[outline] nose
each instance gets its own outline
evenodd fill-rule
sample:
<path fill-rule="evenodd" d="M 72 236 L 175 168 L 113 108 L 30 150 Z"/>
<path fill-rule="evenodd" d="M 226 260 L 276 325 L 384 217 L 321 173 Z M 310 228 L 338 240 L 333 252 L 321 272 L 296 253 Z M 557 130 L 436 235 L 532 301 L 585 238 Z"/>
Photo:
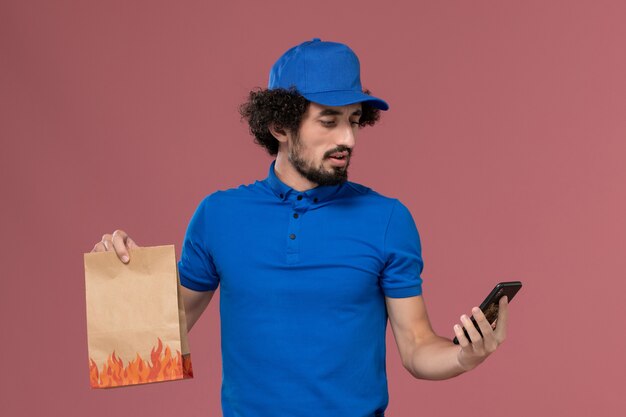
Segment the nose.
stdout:
<path fill-rule="evenodd" d="M 337 144 L 348 148 L 352 148 L 355 146 L 356 138 L 356 132 L 353 128 L 350 122 L 348 122 L 347 125 L 342 128 L 339 133 L 339 138 L 337 139 L 338 143 Z"/>

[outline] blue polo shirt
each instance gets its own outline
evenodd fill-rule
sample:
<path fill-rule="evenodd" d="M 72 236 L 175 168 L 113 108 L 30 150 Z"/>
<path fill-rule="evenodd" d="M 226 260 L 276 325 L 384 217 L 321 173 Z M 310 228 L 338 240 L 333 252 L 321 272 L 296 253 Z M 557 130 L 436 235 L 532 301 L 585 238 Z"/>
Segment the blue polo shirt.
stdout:
<path fill-rule="evenodd" d="M 409 297 L 421 294 L 421 273 L 423 265 L 419 235 L 410 212 L 398 199 L 386 197 L 365 186 L 349 181 L 333 186 L 321 186 L 302 192 L 288 187 L 275 176 L 273 160 L 266 179 L 234 188 L 216 191 L 203 199 L 190 220 L 178 265 L 181 284 L 195 291 L 220 290 L 222 373 L 221 402 L 224 417 L 312 417 L 329 416 L 366 417 L 383 416 L 388 403 L 385 336 L 388 317 L 384 297 Z"/>

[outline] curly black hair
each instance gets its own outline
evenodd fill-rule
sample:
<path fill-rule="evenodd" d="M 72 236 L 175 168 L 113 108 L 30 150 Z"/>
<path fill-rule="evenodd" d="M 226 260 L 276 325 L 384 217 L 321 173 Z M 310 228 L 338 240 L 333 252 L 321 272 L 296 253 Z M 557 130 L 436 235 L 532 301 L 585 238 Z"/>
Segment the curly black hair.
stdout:
<path fill-rule="evenodd" d="M 277 156 L 280 142 L 269 132 L 269 125 L 274 122 L 276 127 L 296 134 L 301 124 L 302 117 L 308 108 L 310 101 L 303 97 L 295 88 L 287 89 L 280 88 L 271 90 L 258 88 L 249 93 L 248 100 L 239 106 L 239 111 L 242 120 L 248 121 L 250 133 L 254 138 L 254 142 L 264 147 L 271 156 Z M 359 127 L 372 126 L 380 119 L 380 110 L 363 101 L 362 106 L 362 114 L 359 121 Z M 364 90 L 364 94 L 371 94 L 369 90 Z"/>

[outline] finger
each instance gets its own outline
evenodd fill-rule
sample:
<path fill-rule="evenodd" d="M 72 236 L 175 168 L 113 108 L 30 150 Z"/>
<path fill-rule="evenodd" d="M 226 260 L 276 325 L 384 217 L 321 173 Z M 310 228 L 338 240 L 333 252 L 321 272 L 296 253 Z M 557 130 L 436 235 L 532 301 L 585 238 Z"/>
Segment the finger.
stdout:
<path fill-rule="evenodd" d="M 102 242 L 105 249 L 106 250 L 112 250 L 112 246 L 111 242 L 112 236 L 111 234 L 104 234 L 102 237 L 101 242 Z"/>
<path fill-rule="evenodd" d="M 125 242 L 128 236 L 124 231 L 118 229 L 113 233 L 112 238 L 112 242 L 116 253 L 119 259 L 124 263 L 128 263 L 130 259 L 129 253 L 127 248 Z"/>
<path fill-rule="evenodd" d="M 468 340 L 463 331 L 461 326 L 457 324 L 454 327 L 454 332 L 456 337 L 459 342 L 459 345 L 463 348 L 467 348 L 470 344 L 469 340 Z"/>
<path fill-rule="evenodd" d="M 481 309 L 475 306 L 472 310 L 472 316 L 474 316 L 474 319 L 478 325 L 478 327 L 483 335 L 483 338 L 493 332 L 491 325 L 485 316 Z"/>
<path fill-rule="evenodd" d="M 502 343 L 506 338 L 507 327 L 508 317 L 508 296 L 502 296 L 499 301 L 499 308 L 498 313 L 497 324 L 496 328 L 494 332 L 495 336 L 499 343 Z"/>
<path fill-rule="evenodd" d="M 139 244 L 138 246 L 129 236 L 127 239 L 127 247 L 130 249 L 134 249 L 139 248 Z"/>
<path fill-rule="evenodd" d="M 472 322 L 467 315 L 463 314 L 461 317 L 461 321 L 466 330 L 469 335 L 470 339 L 473 344 L 475 344 L 479 343 L 482 339 L 480 335 Z"/>
<path fill-rule="evenodd" d="M 97 242 L 91 252 L 102 252 L 106 251 L 106 247 L 104 246 L 103 242 Z"/>
<path fill-rule="evenodd" d="M 113 246 L 111 241 L 112 237 L 112 235 L 110 234 L 104 234 L 101 241 L 102 245 L 103 246 L 105 251 L 111 251 L 113 250 Z"/>
<path fill-rule="evenodd" d="M 473 315 L 479 326 L 481 330 L 482 334 L 483 342 L 483 346 L 484 352 L 488 354 L 492 353 L 498 348 L 499 342 L 491 325 L 482 311 L 479 308 L 475 307 L 472 309 Z"/>
<path fill-rule="evenodd" d="M 488 340 L 486 339 L 494 338 L 493 331 L 491 326 L 483 312 L 477 307 L 472 308 L 472 314 L 478 325 L 482 334 L 483 339 Z"/>

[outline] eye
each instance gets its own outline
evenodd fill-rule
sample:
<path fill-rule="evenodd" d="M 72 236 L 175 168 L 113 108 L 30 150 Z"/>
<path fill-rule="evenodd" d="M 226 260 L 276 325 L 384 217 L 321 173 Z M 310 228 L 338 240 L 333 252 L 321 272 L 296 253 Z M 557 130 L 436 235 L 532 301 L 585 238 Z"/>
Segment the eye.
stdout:
<path fill-rule="evenodd" d="M 329 121 L 321 120 L 322 125 L 330 127 L 328 126 L 331 126 L 335 124 L 335 122 L 333 121 Z"/>
<path fill-rule="evenodd" d="M 354 125 L 358 126 L 360 124 L 359 121 L 352 121 L 351 124 Z"/>

